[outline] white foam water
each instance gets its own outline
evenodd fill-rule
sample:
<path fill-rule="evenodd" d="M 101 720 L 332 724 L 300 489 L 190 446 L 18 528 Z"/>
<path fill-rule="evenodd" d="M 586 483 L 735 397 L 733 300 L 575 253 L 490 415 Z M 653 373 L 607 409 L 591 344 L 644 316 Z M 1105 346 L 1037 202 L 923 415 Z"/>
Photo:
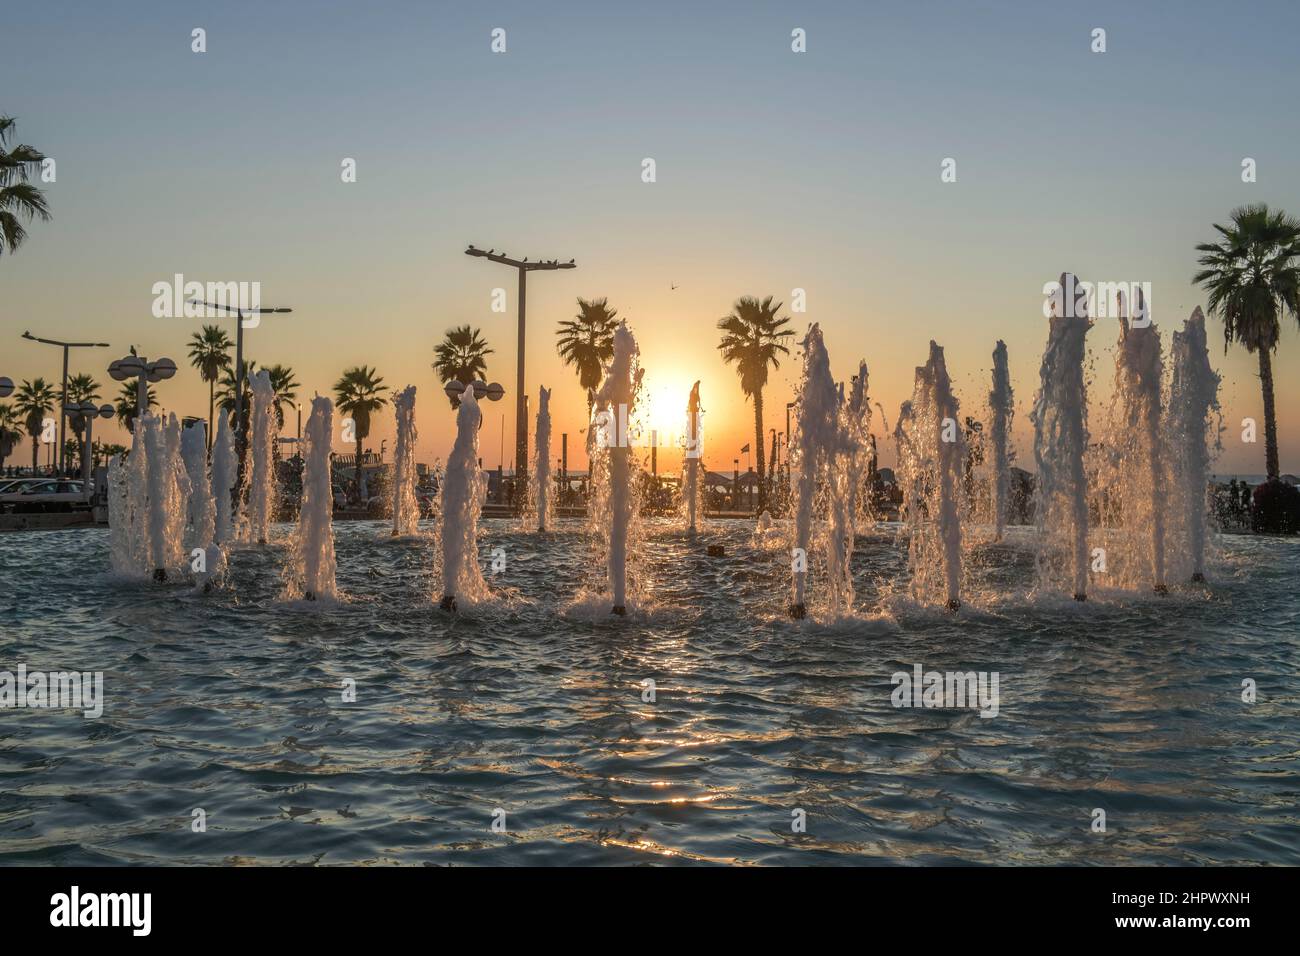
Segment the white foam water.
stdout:
<path fill-rule="evenodd" d="M 251 377 L 252 404 L 251 411 L 251 449 L 252 465 L 248 501 L 248 539 L 259 544 L 267 544 L 270 526 L 273 519 L 276 499 L 276 485 L 274 451 L 275 425 L 274 394 L 268 371 L 260 370 Z"/>
<path fill-rule="evenodd" d="M 205 549 L 214 541 L 215 515 L 214 503 L 208 467 L 206 424 L 199 420 L 183 430 L 181 441 L 181 452 L 189 487 L 187 502 L 187 528 L 185 538 L 185 551 L 190 554 L 195 549 Z"/>
<path fill-rule="evenodd" d="M 702 491 L 699 479 L 700 464 L 703 454 L 702 414 L 699 391 L 700 383 L 697 379 L 692 388 L 688 400 L 686 434 L 683 457 L 683 483 L 682 494 L 685 526 L 689 532 L 694 533 L 698 530 L 699 515 L 702 510 L 700 500 Z"/>
<path fill-rule="evenodd" d="M 791 446 L 791 469 L 794 486 L 792 535 L 790 539 L 792 583 L 789 611 L 791 617 L 799 619 L 806 617 L 808 562 L 812 540 L 815 497 L 820 477 L 825 471 L 838 439 L 838 420 L 839 393 L 830 372 L 829 361 L 819 324 L 813 323 L 803 341 L 803 367 L 796 397 L 795 431 Z"/>
<path fill-rule="evenodd" d="M 902 516 L 909 538 L 910 589 L 914 600 L 921 602 L 942 602 L 951 611 L 961 607 L 963 495 L 959 492 L 966 444 L 958 420 L 958 403 L 953 393 L 942 348 L 932 341 L 926 365 L 916 368 L 912 399 L 903 403 L 895 429 L 900 475 L 905 497 Z"/>
<path fill-rule="evenodd" d="M 456 411 L 456 437 L 447 461 L 442 483 L 438 549 L 441 563 L 442 610 L 458 611 L 458 602 L 478 602 L 486 599 L 489 592 L 478 563 L 477 531 L 480 509 L 484 499 L 485 483 L 478 460 L 478 432 L 483 418 L 472 388 L 466 388 Z"/>
<path fill-rule="evenodd" d="M 613 614 L 626 615 L 628 606 L 628 548 L 639 509 L 636 490 L 633 486 L 634 463 L 629 432 L 643 370 L 639 366 L 639 348 L 626 323 L 622 322 L 614 332 L 613 355 L 606 370 L 603 383 L 596 395 L 596 405 L 606 417 L 602 452 L 608 456 L 608 479 L 607 512 L 598 518 L 598 527 L 605 527 L 607 581 Z"/>
<path fill-rule="evenodd" d="M 1220 377 L 1210 365 L 1206 341 L 1205 318 L 1198 306 L 1185 322 L 1183 330 L 1173 332 L 1171 352 L 1173 370 L 1168 405 L 1169 434 L 1173 495 L 1170 561 L 1169 571 L 1192 581 L 1204 581 L 1207 529 L 1207 494 L 1210 467 L 1215 451 L 1220 447 L 1219 426 L 1212 421 L 1219 411 L 1218 396 Z"/>
<path fill-rule="evenodd" d="M 234 447 L 234 438 L 228 414 L 218 414 L 216 438 L 212 449 L 211 482 L 214 505 L 214 524 L 213 539 L 216 543 L 225 544 L 235 540 L 235 520 L 233 495 L 237 477 L 237 460 Z"/>
<path fill-rule="evenodd" d="M 844 399 L 842 386 L 838 392 L 838 437 L 828 462 L 827 490 L 829 497 L 827 511 L 830 523 L 825 543 L 827 570 L 829 612 L 835 619 L 852 611 L 855 593 L 852 576 L 852 558 L 855 547 L 865 460 L 869 447 L 871 410 L 868 395 L 868 370 L 864 361 L 859 363 L 858 373 L 854 378 L 848 399 Z"/>
<path fill-rule="evenodd" d="M 553 512 L 551 462 L 550 458 L 551 420 L 549 405 L 551 390 L 540 386 L 536 422 L 535 445 L 532 473 L 530 478 L 531 502 L 537 521 L 537 530 L 544 533 L 552 522 Z"/>
<path fill-rule="evenodd" d="M 1105 487 L 1108 510 L 1115 514 L 1114 524 L 1120 526 L 1117 541 L 1122 543 L 1108 572 L 1111 580 L 1121 580 L 1126 586 L 1137 587 L 1144 582 L 1157 593 L 1166 593 L 1165 568 L 1166 475 L 1164 465 L 1164 437 L 1161 429 L 1163 360 L 1159 331 L 1145 313 L 1145 304 L 1139 291 L 1134 318 L 1129 320 L 1122 298 L 1120 304 L 1120 335 L 1116 351 L 1116 371 L 1110 432 L 1107 443 L 1116 477 Z"/>
<path fill-rule="evenodd" d="M 1058 590 L 1064 583 L 1079 601 L 1087 599 L 1089 564 L 1088 533 L 1088 489 L 1083 458 L 1088 444 L 1087 411 L 1087 391 L 1084 370 L 1087 332 L 1091 326 L 1085 295 L 1072 274 L 1061 274 L 1061 288 L 1074 291 L 1072 306 L 1064 314 L 1050 316 L 1048 339 L 1040 367 L 1040 384 L 1031 416 L 1035 428 L 1034 451 L 1038 472 L 1035 490 L 1035 519 L 1040 536 L 1036 561 L 1038 587 Z"/>
<path fill-rule="evenodd" d="M 337 598 L 335 543 L 332 522 L 333 498 L 331 476 L 330 451 L 333 426 L 333 404 L 328 397 L 313 397 L 310 415 L 305 431 L 304 468 L 302 484 L 302 499 L 297 530 L 292 543 L 288 594 L 292 596 L 300 595 L 307 600 L 332 600 Z"/>
<path fill-rule="evenodd" d="M 415 492 L 416 474 L 416 447 L 418 435 L 415 424 L 416 386 L 410 385 L 395 396 L 393 400 L 396 418 L 396 438 L 394 456 L 394 476 L 392 484 L 392 514 L 393 518 L 392 537 L 415 535 L 418 531 L 419 505 Z"/>

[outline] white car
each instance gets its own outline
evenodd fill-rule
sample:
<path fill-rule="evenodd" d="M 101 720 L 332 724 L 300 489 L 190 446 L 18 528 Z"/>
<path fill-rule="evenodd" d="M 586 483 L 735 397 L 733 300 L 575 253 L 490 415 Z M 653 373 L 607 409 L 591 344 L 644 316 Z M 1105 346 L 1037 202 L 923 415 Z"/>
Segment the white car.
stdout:
<path fill-rule="evenodd" d="M 69 479 L 46 479 L 26 484 L 17 492 L 0 492 L 0 509 L 7 513 L 25 513 L 69 510 L 73 505 L 87 502 L 83 482 Z"/>

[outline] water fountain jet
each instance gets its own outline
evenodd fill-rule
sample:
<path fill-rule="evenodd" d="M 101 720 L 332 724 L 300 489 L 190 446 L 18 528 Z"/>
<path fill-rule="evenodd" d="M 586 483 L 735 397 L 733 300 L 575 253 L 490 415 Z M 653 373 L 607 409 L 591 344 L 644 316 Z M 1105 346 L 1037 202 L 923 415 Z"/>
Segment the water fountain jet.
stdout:
<path fill-rule="evenodd" d="M 1040 585 L 1050 584 L 1054 538 L 1069 535 L 1069 544 L 1064 548 L 1072 564 L 1072 590 L 1075 601 L 1086 601 L 1088 578 L 1088 506 L 1084 454 L 1088 444 L 1086 383 L 1084 373 L 1085 337 L 1092 324 L 1088 316 L 1086 294 L 1074 275 L 1066 273 L 1060 276 L 1062 310 L 1053 304 L 1048 337 L 1040 368 L 1040 386 L 1031 415 L 1035 428 L 1034 452 L 1038 470 L 1035 511 L 1040 540 L 1036 566 Z"/>
<path fill-rule="evenodd" d="M 537 512 L 538 532 L 546 532 L 551 510 L 551 469 L 550 452 L 551 420 L 549 408 L 550 390 L 540 386 L 536 427 L 535 454 L 531 480 L 533 498 Z"/>
<path fill-rule="evenodd" d="M 638 367 L 639 348 L 626 323 L 622 322 L 614 332 L 612 357 L 605 373 L 604 381 L 596 396 L 597 407 L 605 413 L 607 425 L 602 431 L 609 469 L 609 523 L 607 543 L 607 574 L 612 603 L 611 614 L 626 616 L 628 540 L 636 506 L 632 482 L 632 451 L 628 436 L 628 425 L 634 408 L 643 370 Z"/>
<path fill-rule="evenodd" d="M 460 397 L 460 404 L 456 411 L 456 437 L 448 458 L 441 488 L 439 543 L 442 568 L 442 589 L 441 610 L 451 612 L 458 611 L 457 597 L 465 597 L 472 601 L 487 597 L 487 587 L 478 564 L 477 547 L 477 527 L 480 509 L 484 496 L 484 482 L 478 459 L 478 432 L 483 418 L 473 388 L 467 387 Z"/>
<path fill-rule="evenodd" d="M 418 531 L 419 505 L 415 493 L 416 470 L 415 453 L 417 438 L 414 416 L 416 387 L 411 385 L 396 395 L 393 400 L 397 427 L 394 456 L 393 503 L 393 526 L 391 534 L 395 537 L 415 535 Z"/>
<path fill-rule="evenodd" d="M 804 350 L 802 374 L 796 397 L 796 426 L 791 449 L 791 467 L 795 485 L 793 502 L 794 516 L 791 546 L 792 570 L 792 589 L 788 612 L 792 619 L 804 619 L 807 613 L 806 596 L 807 560 L 812 531 L 814 500 L 819 474 L 826 466 L 837 440 L 838 391 L 830 372 L 828 356 L 819 324 L 813 323 L 802 343 Z"/>

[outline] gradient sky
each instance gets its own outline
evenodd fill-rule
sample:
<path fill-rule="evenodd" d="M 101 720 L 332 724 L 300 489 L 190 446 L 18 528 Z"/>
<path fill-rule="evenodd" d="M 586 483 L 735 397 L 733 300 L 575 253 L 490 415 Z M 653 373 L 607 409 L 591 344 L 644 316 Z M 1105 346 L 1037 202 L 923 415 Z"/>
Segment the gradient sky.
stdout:
<path fill-rule="evenodd" d="M 654 425 L 676 425 L 692 381 L 701 378 L 709 466 L 728 469 L 754 427 L 735 374 L 718 359 L 715 323 L 737 296 L 807 292 L 808 310 L 792 324 L 822 323 L 835 375 L 848 378 L 862 357 L 891 424 L 933 337 L 944 346 L 964 413 L 983 414 L 994 341 L 1007 340 L 1017 401 L 1016 446 L 1022 465 L 1033 460 L 1028 418 L 1046 334 L 1041 287 L 1067 269 L 1087 280 L 1152 282 L 1154 316 L 1166 337 L 1204 297 L 1191 284 L 1198 243 L 1238 205 L 1261 200 L 1300 214 L 1300 126 L 1295 121 L 1300 4 L 1286 3 L 497 3 L 13 3 L 4 16 L 0 111 L 18 117 L 18 138 L 56 159 L 58 180 L 46 188 L 55 221 L 36 225 L 17 255 L 0 257 L 0 375 L 59 378 L 58 351 L 20 340 L 24 328 L 52 338 L 104 338 L 114 349 L 73 361 L 117 390 L 103 369 L 129 346 L 182 363 L 197 320 L 152 318 L 152 283 L 182 272 L 188 280 L 261 281 L 264 302 L 296 310 L 247 333 L 247 357 L 296 369 L 301 398 L 327 393 L 345 365 L 374 364 L 390 386 L 419 385 L 420 461 L 446 456 L 453 418 L 430 369 L 433 345 L 452 324 L 478 324 L 495 349 L 488 377 L 515 389 L 514 271 L 462 255 L 467 242 L 533 258 L 577 258 L 578 269 L 529 277 L 528 392 L 552 385 L 556 433 L 570 431 L 571 465 L 579 467 L 585 398 L 554 352 L 554 324 L 573 315 L 575 296 L 607 296 L 640 338 Z M 1262 473 L 1262 406 L 1254 357 L 1221 348 L 1221 324 L 1208 321 L 1228 429 L 1217 472 Z M 1285 329 L 1275 367 L 1283 471 L 1300 471 L 1300 338 L 1293 322 Z M 205 416 L 208 389 L 188 367 L 157 390 L 167 410 Z M 1115 322 L 1092 329 L 1095 427 L 1110 387 Z M 488 409 L 482 435 L 485 465 L 498 460 L 502 412 L 510 454 L 514 404 L 511 396 Z M 794 355 L 770 380 L 766 424 L 780 428 L 798 369 Z M 379 417 L 368 445 L 393 444 L 392 410 Z M 1260 444 L 1240 443 L 1241 417 L 1260 419 Z M 510 291 L 507 314 L 489 311 L 494 286 Z M 489 51 L 492 28 L 507 29 L 508 53 Z M 1108 53 L 1090 53 L 1092 28 L 1106 28 Z M 1242 157 L 1258 161 L 1258 183 L 1240 181 Z M 208 53 L 190 52 L 192 28 L 206 28 Z M 792 28 L 807 30 L 808 53 L 790 52 Z M 358 182 L 340 182 L 342 158 L 357 159 Z M 957 159 L 957 183 L 939 182 L 944 157 Z M 658 182 L 641 182 L 642 157 L 656 159 Z M 115 425 L 95 434 L 123 441 Z"/>

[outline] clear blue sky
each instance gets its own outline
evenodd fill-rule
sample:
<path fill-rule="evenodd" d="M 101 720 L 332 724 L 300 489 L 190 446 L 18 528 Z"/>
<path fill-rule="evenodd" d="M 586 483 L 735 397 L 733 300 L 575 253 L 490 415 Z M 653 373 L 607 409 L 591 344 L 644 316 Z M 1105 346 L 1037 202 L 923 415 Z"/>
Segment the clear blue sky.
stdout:
<path fill-rule="evenodd" d="M 875 394 L 893 418 L 932 337 L 944 345 L 965 412 L 982 411 L 994 340 L 1007 339 L 1018 400 L 1020 456 L 1043 343 L 1041 284 L 1070 269 L 1086 279 L 1149 281 L 1165 338 L 1203 298 L 1191 285 L 1196 245 L 1238 204 L 1262 200 L 1300 214 L 1300 125 L 1296 121 L 1300 3 L 1033 3 L 52 3 L 8 5 L 0 70 L 0 111 L 19 117 L 18 137 L 57 159 L 58 181 L 47 188 L 55 222 L 36 226 L 17 256 L 0 258 L 0 375 L 55 377 L 55 353 L 17 339 L 24 327 L 55 337 L 95 336 L 181 361 L 194 321 L 151 317 L 151 284 L 170 277 L 260 280 L 267 302 L 292 304 L 296 314 L 249 333 L 249 357 L 295 367 L 305 395 L 327 391 L 345 364 L 374 364 L 393 386 L 420 385 L 421 458 L 446 454 L 452 419 L 429 370 L 433 344 L 451 324 L 479 324 L 495 348 L 489 375 L 514 389 L 513 284 L 505 270 L 460 255 L 467 242 L 533 257 L 577 257 L 578 270 L 537 277 L 530 285 L 529 390 L 553 385 L 558 429 L 576 433 L 585 407 L 574 377 L 554 356 L 553 324 L 573 313 L 573 297 L 608 295 L 641 338 L 651 395 L 677 396 L 702 377 L 711 466 L 727 466 L 754 427 L 733 373 L 718 361 L 713 323 L 738 295 L 808 293 L 809 311 L 794 322 L 821 321 L 836 374 L 847 377 L 866 357 Z M 1211 319 L 1212 361 L 1222 369 L 1229 430 L 1219 471 L 1262 472 L 1263 445 L 1240 446 L 1235 422 L 1262 414 L 1254 361 L 1236 349 L 1225 357 Z M 1300 468 L 1300 335 L 1287 328 L 1276 364 L 1285 471 Z M 186 371 L 159 389 L 164 405 L 181 413 L 206 414 L 206 388 Z M 1098 400 L 1109 387 L 1113 323 L 1092 331 Z M 781 428 L 794 362 L 773 374 L 767 423 Z M 484 427 L 484 459 L 495 466 L 500 420 Z M 506 316 L 489 311 L 491 289 L 503 284 L 512 296 Z M 939 183 L 942 158 L 957 159 L 957 183 Z M 507 30 L 508 53 L 489 52 L 492 28 Z M 340 182 L 342 158 L 357 159 L 358 183 Z M 191 29 L 206 28 L 208 53 L 191 53 Z M 1106 28 L 1108 52 L 1090 53 L 1092 28 Z M 1257 159 L 1258 183 L 1241 183 L 1240 161 Z M 808 53 L 790 52 L 792 28 L 806 29 Z M 640 182 L 642 158 L 656 159 L 658 182 Z M 503 401 L 491 414 L 504 413 L 508 447 L 514 404 Z M 376 425 L 374 445 L 392 432 L 389 418 Z"/>

